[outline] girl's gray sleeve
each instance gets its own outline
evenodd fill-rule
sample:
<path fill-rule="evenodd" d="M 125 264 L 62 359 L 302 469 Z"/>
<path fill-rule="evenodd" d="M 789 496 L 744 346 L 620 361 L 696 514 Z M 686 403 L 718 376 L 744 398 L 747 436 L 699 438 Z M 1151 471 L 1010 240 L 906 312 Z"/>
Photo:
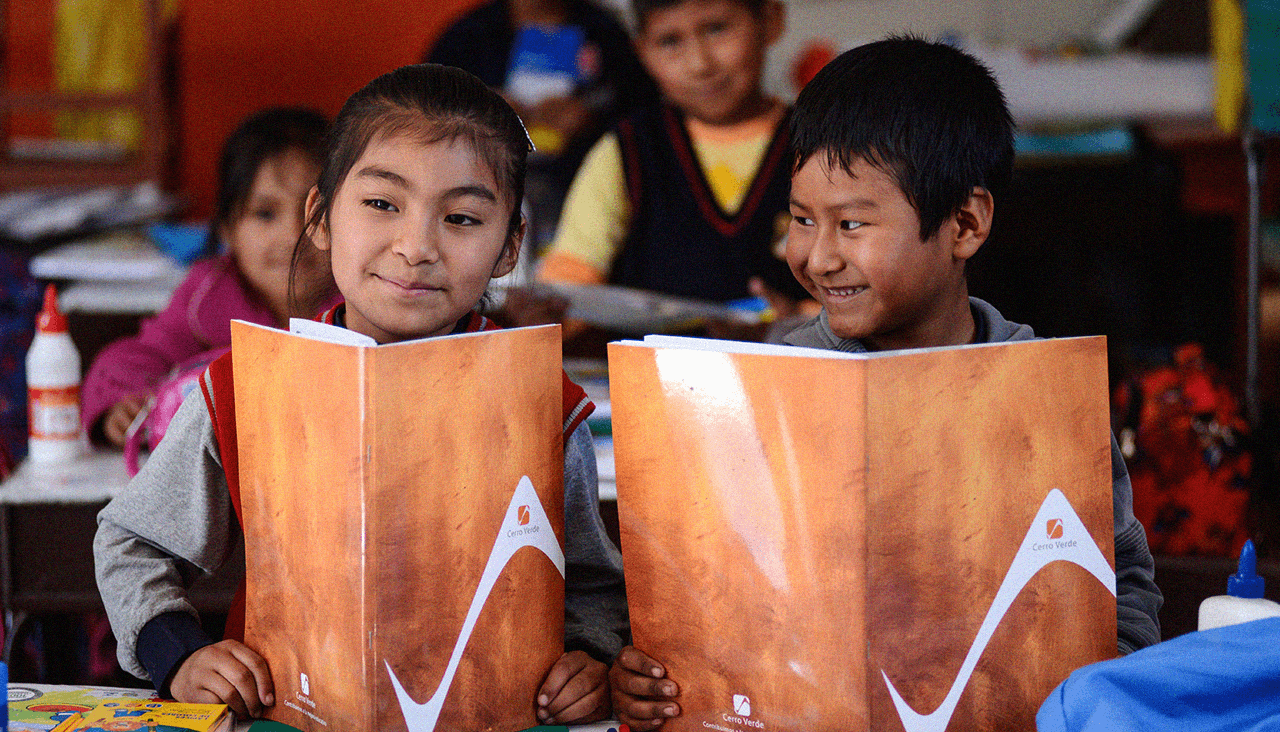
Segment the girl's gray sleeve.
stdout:
<path fill-rule="evenodd" d="M 594 450 L 590 433 L 585 423 L 576 429 L 565 446 L 564 480 L 565 502 L 565 558 L 566 562 L 565 623 L 566 650 L 582 650 L 598 660 L 611 664 L 624 645 L 631 641 L 620 551 L 607 536 L 599 511 L 598 483 Z"/>
<path fill-rule="evenodd" d="M 1131 482 L 1114 436 L 1111 444 L 1116 577 L 1118 650 L 1123 655 L 1160 642 L 1158 613 L 1163 601 L 1162 594 L 1154 582 L 1154 562 L 1149 550 L 1144 528 L 1133 513 Z"/>
<path fill-rule="evenodd" d="M 199 388 L 189 394 L 169 425 L 164 439 L 129 485 L 99 513 L 94 549 L 97 582 L 118 645 L 117 654 L 123 669 L 141 678 L 150 678 L 136 652 L 139 631 L 152 619 L 167 612 L 182 612 L 199 617 L 186 595 L 192 581 L 222 566 L 241 540 L 217 447 L 211 419 Z"/>

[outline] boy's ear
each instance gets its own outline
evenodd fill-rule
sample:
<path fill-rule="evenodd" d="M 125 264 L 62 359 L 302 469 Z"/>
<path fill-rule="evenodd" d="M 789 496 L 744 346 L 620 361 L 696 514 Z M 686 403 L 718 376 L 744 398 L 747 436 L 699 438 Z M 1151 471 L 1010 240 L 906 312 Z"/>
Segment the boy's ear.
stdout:
<path fill-rule="evenodd" d="M 510 236 L 491 274 L 491 278 L 501 277 L 511 272 L 518 261 L 527 227 L 527 223 L 522 215 L 518 228 Z"/>
<path fill-rule="evenodd" d="M 984 188 L 975 186 L 970 196 L 955 213 L 956 231 L 952 249 L 953 257 L 958 260 L 967 260 L 975 254 L 990 234 L 994 211 L 994 197 Z"/>
<path fill-rule="evenodd" d="M 310 239 L 316 248 L 322 250 L 328 250 L 330 246 L 326 224 L 322 219 L 313 228 L 307 224 L 311 221 L 320 204 L 318 186 L 313 185 L 307 195 L 304 208 L 304 232 Z"/>
<path fill-rule="evenodd" d="M 772 45 L 782 36 L 786 29 L 786 5 L 779 0 L 767 0 L 762 9 L 765 33 L 764 38 L 766 46 Z"/>

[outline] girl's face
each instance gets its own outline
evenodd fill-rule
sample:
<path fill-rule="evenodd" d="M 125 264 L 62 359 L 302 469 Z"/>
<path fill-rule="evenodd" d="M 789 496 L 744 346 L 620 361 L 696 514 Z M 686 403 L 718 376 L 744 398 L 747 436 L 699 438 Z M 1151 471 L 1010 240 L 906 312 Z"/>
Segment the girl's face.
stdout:
<path fill-rule="evenodd" d="M 385 343 L 445 334 L 481 299 L 490 279 L 510 272 L 518 257 L 523 229 L 509 238 L 508 223 L 514 203 L 500 190 L 492 171 L 466 142 L 459 140 L 424 142 L 409 133 L 375 135 L 334 195 L 327 223 L 322 222 L 311 235 L 316 247 L 329 251 L 334 280 L 346 301 L 346 327 Z M 319 203 L 315 189 L 307 199 L 309 216 Z"/>
<path fill-rule="evenodd" d="M 316 182 L 320 170 L 314 161 L 299 150 L 288 150 L 281 154 L 264 160 L 257 170 L 249 195 L 239 216 L 221 233 L 243 277 L 283 324 L 289 313 L 288 283 L 293 249 L 302 230 L 304 208 L 307 192 Z"/>

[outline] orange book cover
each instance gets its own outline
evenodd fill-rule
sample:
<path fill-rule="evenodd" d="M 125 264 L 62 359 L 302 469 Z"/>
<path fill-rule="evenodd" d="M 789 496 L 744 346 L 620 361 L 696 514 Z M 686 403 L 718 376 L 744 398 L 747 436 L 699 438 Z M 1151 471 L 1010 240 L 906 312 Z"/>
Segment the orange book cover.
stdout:
<path fill-rule="evenodd" d="M 535 692 L 563 649 L 563 462 L 560 339 L 558 327 L 499 330 L 378 346 L 349 331 L 295 320 L 295 327 L 338 343 L 245 323 L 233 322 L 233 363 L 247 575 L 246 644 L 263 655 L 271 666 L 276 701 L 268 717 L 308 732 L 515 731 L 535 726 Z"/>
<path fill-rule="evenodd" d="M 609 344 L 609 366 L 621 539 L 634 644 L 663 663 L 680 687 L 681 716 L 663 725 L 670 732 L 1029 730 L 1042 699 L 1076 667 L 1116 655 L 1116 619 L 1109 419 L 1105 338 L 1095 337 L 855 355 L 795 348 L 652 336 L 642 341 Z"/>

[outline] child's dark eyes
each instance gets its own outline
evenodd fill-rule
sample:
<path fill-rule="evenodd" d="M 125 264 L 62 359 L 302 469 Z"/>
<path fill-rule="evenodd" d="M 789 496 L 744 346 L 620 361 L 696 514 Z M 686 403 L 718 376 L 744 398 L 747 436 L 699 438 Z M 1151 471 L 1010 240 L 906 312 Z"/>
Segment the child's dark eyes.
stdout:
<path fill-rule="evenodd" d="M 660 35 L 656 40 L 656 45 L 665 49 L 672 49 L 678 46 L 680 42 L 679 36 L 672 34 Z"/>
<path fill-rule="evenodd" d="M 810 226 L 813 224 L 812 220 L 802 216 L 797 215 L 793 215 L 793 221 L 797 224 L 801 226 Z"/>
<path fill-rule="evenodd" d="M 380 211 L 395 212 L 399 209 L 393 204 L 384 199 L 376 198 L 371 199 L 367 199 L 362 203 L 365 205 Z"/>
<path fill-rule="evenodd" d="M 842 220 L 840 223 L 840 227 L 842 230 L 851 231 L 860 227 L 863 225 L 862 222 L 847 220 Z"/>
<path fill-rule="evenodd" d="M 258 209 L 251 212 L 252 217 L 262 222 L 268 223 L 272 221 L 276 218 L 276 212 L 272 209 Z"/>
<path fill-rule="evenodd" d="M 714 23 L 709 23 L 703 26 L 703 32 L 708 35 L 713 35 L 721 33 L 728 29 L 728 23 L 724 22 L 712 22 Z"/>
<path fill-rule="evenodd" d="M 444 221 L 449 224 L 457 226 L 472 226 L 481 224 L 481 221 L 468 215 L 455 213 L 446 215 Z"/>

